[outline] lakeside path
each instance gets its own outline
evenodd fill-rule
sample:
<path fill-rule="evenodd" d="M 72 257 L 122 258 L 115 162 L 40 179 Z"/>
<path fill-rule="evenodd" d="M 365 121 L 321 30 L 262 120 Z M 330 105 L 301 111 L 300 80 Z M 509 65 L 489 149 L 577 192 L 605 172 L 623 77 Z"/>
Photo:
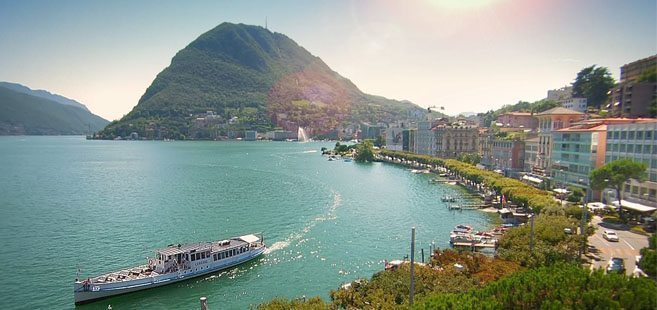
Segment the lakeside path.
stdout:
<path fill-rule="evenodd" d="M 588 238 L 589 247 L 593 247 L 600 259 L 599 261 L 593 260 L 590 268 L 605 268 L 612 257 L 619 257 L 625 259 L 626 275 L 632 275 L 636 266 L 636 256 L 640 255 L 640 249 L 648 246 L 648 237 L 631 232 L 626 229 L 621 229 L 608 226 L 608 224 L 602 222 L 601 216 L 594 216 L 591 221 L 591 225 L 596 229 L 595 234 Z M 619 242 L 610 242 L 603 238 L 603 234 L 604 230 L 613 230 L 619 235 Z"/>

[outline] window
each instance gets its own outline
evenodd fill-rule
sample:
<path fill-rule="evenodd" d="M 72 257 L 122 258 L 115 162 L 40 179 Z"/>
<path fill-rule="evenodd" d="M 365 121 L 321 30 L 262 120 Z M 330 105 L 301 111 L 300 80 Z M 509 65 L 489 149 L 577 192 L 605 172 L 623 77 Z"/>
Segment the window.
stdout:
<path fill-rule="evenodd" d="M 636 134 L 636 139 L 639 140 L 643 140 L 643 131 L 637 131 Z"/>
<path fill-rule="evenodd" d="M 621 144 L 620 147 L 620 152 L 625 152 L 626 150 L 626 146 L 625 144 Z"/>
<path fill-rule="evenodd" d="M 635 152 L 638 153 L 642 153 L 642 145 L 636 145 L 635 148 Z"/>
<path fill-rule="evenodd" d="M 646 141 L 647 140 L 652 140 L 652 131 L 646 131 L 644 133 Z"/>
<path fill-rule="evenodd" d="M 644 145 L 643 150 L 643 152 L 644 154 L 648 154 L 652 151 L 650 150 L 651 146 L 649 145 Z"/>
<path fill-rule="evenodd" d="M 195 261 L 196 259 L 196 258 L 195 254 L 192 254 L 191 257 L 191 261 Z"/>
<path fill-rule="evenodd" d="M 634 151 L 634 145 L 632 144 L 628 144 L 627 147 L 627 152 L 629 153 L 633 153 Z"/>
<path fill-rule="evenodd" d="M 620 138 L 622 140 L 626 140 L 627 138 L 627 132 L 623 131 L 622 133 L 621 131 Z"/>
<path fill-rule="evenodd" d="M 628 131 L 628 139 L 633 140 L 635 139 L 635 133 L 634 131 L 630 131 L 629 133 Z"/>
<path fill-rule="evenodd" d="M 618 140 L 619 138 L 619 133 L 618 131 L 614 131 L 613 134 L 613 139 L 614 139 Z"/>

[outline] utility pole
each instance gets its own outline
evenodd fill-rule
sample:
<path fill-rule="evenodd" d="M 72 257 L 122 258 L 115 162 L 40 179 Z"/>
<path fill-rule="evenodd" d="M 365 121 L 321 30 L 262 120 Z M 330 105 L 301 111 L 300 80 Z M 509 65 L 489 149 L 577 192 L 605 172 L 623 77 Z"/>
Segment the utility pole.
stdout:
<path fill-rule="evenodd" d="M 588 208 L 587 203 L 588 205 L 588 199 L 589 191 L 587 188 L 584 200 L 584 204 L 582 212 L 582 221 L 580 230 L 581 236 L 581 240 L 580 259 L 581 261 L 581 255 L 583 255 L 586 253 L 586 249 L 587 231 L 587 222 Z"/>
<path fill-rule="evenodd" d="M 412 227 L 411 251 L 410 270 L 410 290 L 409 303 L 411 307 L 413 306 L 414 296 L 414 261 L 415 239 L 415 227 Z"/>
<path fill-rule="evenodd" d="M 533 256 L 534 240 L 534 219 L 535 215 L 531 213 L 530 218 L 530 244 L 529 242 L 530 255 Z"/>

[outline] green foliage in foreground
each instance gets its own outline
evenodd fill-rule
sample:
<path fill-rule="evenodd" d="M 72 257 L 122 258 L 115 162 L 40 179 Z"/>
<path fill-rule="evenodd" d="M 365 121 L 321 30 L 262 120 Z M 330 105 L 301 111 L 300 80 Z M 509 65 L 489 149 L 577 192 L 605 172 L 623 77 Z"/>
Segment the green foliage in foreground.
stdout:
<path fill-rule="evenodd" d="M 519 270 L 519 265 L 515 263 L 492 258 L 476 253 L 462 253 L 450 250 L 436 252 L 428 266 L 415 265 L 415 300 L 419 300 L 437 293 L 454 293 L 466 291 L 482 286 Z M 259 306 L 258 309 L 354 309 L 381 308 L 385 309 L 400 308 L 407 308 L 409 304 L 410 280 L 410 263 L 400 265 L 397 270 L 383 271 L 377 273 L 369 280 L 362 279 L 352 282 L 350 288 L 341 288 L 331 292 L 331 303 L 321 303 L 317 297 L 305 302 L 298 300 L 287 300 L 278 298 Z M 454 263 L 458 263 L 464 266 L 463 270 L 454 269 Z"/>
<path fill-rule="evenodd" d="M 641 253 L 642 257 L 639 263 L 640 268 L 647 274 L 651 277 L 657 277 L 657 235 L 653 234 L 649 239 L 649 247 L 641 249 Z"/>
<path fill-rule="evenodd" d="M 657 288 L 654 282 L 645 278 L 630 278 L 621 274 L 613 274 L 605 275 L 602 270 L 590 271 L 574 265 L 564 264 L 556 264 L 549 267 L 544 267 L 520 272 L 492 283 L 482 288 L 459 294 L 434 294 L 422 302 L 417 304 L 416 308 L 423 309 L 565 309 L 655 309 L 657 305 Z"/>
<path fill-rule="evenodd" d="M 566 218 L 566 216 L 541 214 L 534 219 L 534 246 L 533 253 L 529 250 L 530 236 L 530 224 L 510 230 L 503 235 L 499 242 L 498 252 L 498 256 L 503 259 L 519 262 L 523 265 L 532 267 L 550 265 L 559 262 L 575 262 L 577 261 L 582 239 L 581 235 L 567 234 L 564 232 L 564 228 L 570 228 L 574 231 L 579 223 L 573 219 Z"/>

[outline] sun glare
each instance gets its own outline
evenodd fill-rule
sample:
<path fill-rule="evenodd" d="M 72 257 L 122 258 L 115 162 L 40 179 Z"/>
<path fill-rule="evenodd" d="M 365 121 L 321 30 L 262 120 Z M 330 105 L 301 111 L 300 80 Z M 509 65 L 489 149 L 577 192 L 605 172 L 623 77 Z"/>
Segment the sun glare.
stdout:
<path fill-rule="evenodd" d="M 491 4 L 500 0 L 425 0 L 429 3 L 433 5 L 441 8 L 452 9 L 469 9 L 480 8 L 485 7 Z"/>

